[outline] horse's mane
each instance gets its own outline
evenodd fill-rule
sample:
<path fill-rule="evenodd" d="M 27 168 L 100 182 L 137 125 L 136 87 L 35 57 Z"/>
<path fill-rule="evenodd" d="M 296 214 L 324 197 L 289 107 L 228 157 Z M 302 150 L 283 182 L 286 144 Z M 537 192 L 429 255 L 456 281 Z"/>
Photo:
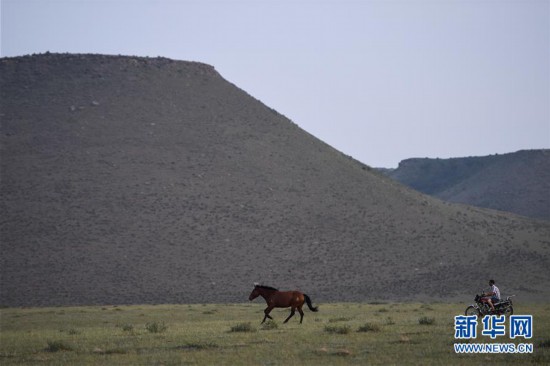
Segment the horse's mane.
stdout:
<path fill-rule="evenodd" d="M 280 291 L 277 289 L 269 286 L 261 285 L 256 285 L 256 287 L 257 287 L 269 290 Z"/>

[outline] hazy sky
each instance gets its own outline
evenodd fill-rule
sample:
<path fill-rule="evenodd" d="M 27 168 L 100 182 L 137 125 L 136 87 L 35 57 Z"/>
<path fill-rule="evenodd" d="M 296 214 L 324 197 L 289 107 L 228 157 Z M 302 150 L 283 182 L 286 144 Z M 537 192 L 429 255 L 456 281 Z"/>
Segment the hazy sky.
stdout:
<path fill-rule="evenodd" d="M 345 0 L 244 0 L 240 1 L 222 0 L 1 0 L 1 57 L 47 52 L 96 53 L 163 57 L 203 62 L 213 65 L 223 77 L 288 117 L 304 129 L 345 153 L 371 166 L 395 168 L 400 160 L 411 157 L 459 157 L 511 152 L 521 149 L 550 148 L 550 0 L 533 1 L 525 0 L 492 1 L 414 0 L 393 1 Z"/>

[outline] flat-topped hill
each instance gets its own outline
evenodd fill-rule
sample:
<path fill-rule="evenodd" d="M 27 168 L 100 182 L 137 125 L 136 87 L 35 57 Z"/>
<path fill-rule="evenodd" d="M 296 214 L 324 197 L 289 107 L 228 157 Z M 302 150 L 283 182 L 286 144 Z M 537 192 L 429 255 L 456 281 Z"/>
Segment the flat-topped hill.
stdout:
<path fill-rule="evenodd" d="M 284 289 L 302 289 L 319 302 L 423 299 L 433 296 L 440 300 L 467 299 L 494 277 L 504 294 L 515 293 L 529 299 L 549 301 L 550 223 L 503 213 L 447 203 L 408 188 L 333 149 L 221 77 L 210 65 L 165 59 L 93 55 L 49 54 L 0 59 L 1 225 L 1 305 L 59 305 L 80 304 L 246 302 L 254 281 Z"/>

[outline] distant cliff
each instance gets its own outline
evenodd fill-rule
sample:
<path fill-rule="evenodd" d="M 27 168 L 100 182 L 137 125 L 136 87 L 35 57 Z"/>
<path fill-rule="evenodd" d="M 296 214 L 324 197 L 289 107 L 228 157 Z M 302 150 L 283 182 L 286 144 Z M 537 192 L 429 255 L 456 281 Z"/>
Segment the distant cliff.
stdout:
<path fill-rule="evenodd" d="M 402 183 L 421 192 L 452 202 L 462 203 L 487 208 L 510 212 L 529 217 L 550 220 L 550 149 L 541 150 L 525 150 L 507 154 L 478 157 L 472 157 L 445 159 L 414 158 L 403 160 L 397 169 L 381 169 L 381 172 Z"/>

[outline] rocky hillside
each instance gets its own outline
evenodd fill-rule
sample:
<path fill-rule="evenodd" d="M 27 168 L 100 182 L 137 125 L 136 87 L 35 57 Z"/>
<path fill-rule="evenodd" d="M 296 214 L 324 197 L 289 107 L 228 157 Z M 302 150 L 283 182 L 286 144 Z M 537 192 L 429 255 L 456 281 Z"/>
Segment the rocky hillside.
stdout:
<path fill-rule="evenodd" d="M 223 78 L 209 65 L 167 59 L 93 55 L 48 54 L 0 59 L 1 245 L 0 267 L 1 281 L 0 306 L 94 304 L 232 302 L 246 301 L 254 281 L 285 289 L 302 289 L 316 302 L 424 299 L 435 295 L 439 300 L 467 300 L 491 278 L 496 279 L 503 293 L 517 293 L 521 299 L 550 301 L 550 223 L 499 212 L 446 203 L 406 187 L 331 148 Z"/>
<path fill-rule="evenodd" d="M 521 215 L 534 218 L 550 220 L 550 150 L 538 150 L 519 151 L 515 153 L 488 156 L 446 159 L 421 159 L 415 158 L 402 161 L 396 170 L 383 170 L 390 177 L 421 192 L 449 201 L 515 213 Z"/>

